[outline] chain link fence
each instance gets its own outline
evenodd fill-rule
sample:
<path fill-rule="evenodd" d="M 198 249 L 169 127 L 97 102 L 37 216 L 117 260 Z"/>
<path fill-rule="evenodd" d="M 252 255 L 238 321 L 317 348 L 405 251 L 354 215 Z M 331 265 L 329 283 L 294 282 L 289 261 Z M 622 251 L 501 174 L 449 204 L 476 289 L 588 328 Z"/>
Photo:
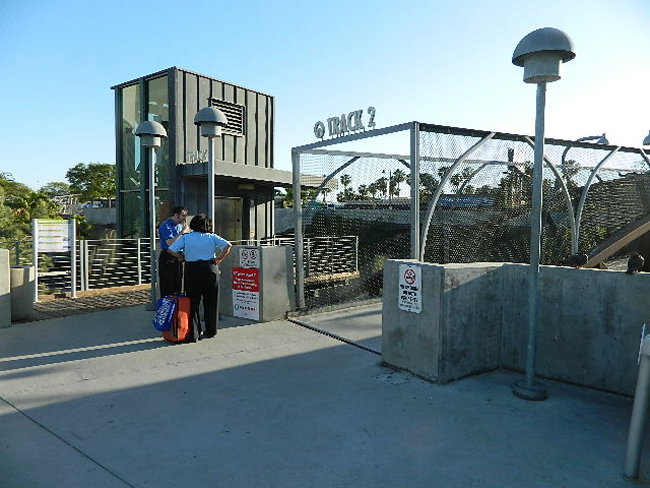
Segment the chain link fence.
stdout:
<path fill-rule="evenodd" d="M 415 216 L 411 195 L 411 147 L 417 147 L 418 158 L 420 255 L 425 262 L 446 263 L 496 262 L 529 262 L 534 140 L 528 136 L 462 129 L 418 123 L 419 134 L 416 145 L 410 145 L 407 137 L 400 145 L 381 142 L 385 135 L 369 134 L 362 151 L 343 136 L 340 147 L 335 140 L 294 149 L 300 170 L 304 238 L 328 238 L 335 242 L 343 236 L 356 236 L 358 273 L 354 276 L 331 274 L 327 282 L 317 285 L 304 280 L 305 306 L 312 307 L 381 297 L 383 264 L 387 258 L 412 258 L 412 227 Z M 591 254 L 615 235 L 647 219 L 650 213 L 650 162 L 641 149 L 546 139 L 543 175 L 542 264 L 563 265 L 574 252 Z"/>

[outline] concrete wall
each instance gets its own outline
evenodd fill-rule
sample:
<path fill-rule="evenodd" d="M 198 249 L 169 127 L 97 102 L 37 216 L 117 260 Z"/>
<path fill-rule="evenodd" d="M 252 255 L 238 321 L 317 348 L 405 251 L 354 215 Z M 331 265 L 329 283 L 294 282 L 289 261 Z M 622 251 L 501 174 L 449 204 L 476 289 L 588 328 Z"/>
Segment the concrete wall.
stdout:
<path fill-rule="evenodd" d="M 518 370 L 524 370 L 528 320 L 528 265 L 482 263 L 439 265 L 407 260 L 391 260 L 386 262 L 384 274 L 383 329 L 382 357 L 385 362 L 431 380 L 443 383 L 477 372 L 501 367 Z M 538 375 L 600 389 L 626 394 L 633 394 L 637 373 L 637 357 L 641 328 L 650 316 L 650 300 L 646 299 L 650 284 L 650 274 L 628 275 L 619 271 L 542 266 L 540 270 L 540 293 L 537 344 L 536 371 Z M 397 304 L 398 268 L 403 263 L 419 264 L 422 272 L 422 312 L 418 314 L 399 310 Z"/>
<path fill-rule="evenodd" d="M 5 249 L 0 249 L 0 327 L 9 327 L 11 324 L 11 310 L 10 287 L 10 269 L 9 260 L 10 258 L 9 251 Z"/>
<path fill-rule="evenodd" d="M 240 260 L 240 249 L 256 249 L 260 255 L 259 266 L 259 283 L 260 303 L 259 322 L 277 320 L 285 317 L 287 312 L 295 308 L 295 296 L 293 288 L 294 279 L 293 274 L 293 261 L 292 248 L 288 246 L 261 247 L 253 246 L 233 246 L 232 251 L 221 264 L 219 309 L 222 314 L 233 316 L 233 300 L 231 283 L 232 267 L 242 267 Z"/>

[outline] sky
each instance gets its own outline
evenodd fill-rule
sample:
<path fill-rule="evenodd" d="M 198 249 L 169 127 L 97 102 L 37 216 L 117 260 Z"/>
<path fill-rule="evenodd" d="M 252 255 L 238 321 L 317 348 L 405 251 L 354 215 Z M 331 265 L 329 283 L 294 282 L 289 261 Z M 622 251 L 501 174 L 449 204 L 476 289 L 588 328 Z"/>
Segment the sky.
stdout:
<path fill-rule="evenodd" d="M 650 129 L 650 62 L 650 0 L 547 0 L 543 2 L 496 0 L 356 1 L 352 0 L 304 1 L 161 1 L 89 0 L 79 1 L 1 0 L 0 5 L 0 91 L 2 103 L 0 122 L 0 169 L 35 190 L 53 181 L 65 181 L 66 170 L 79 163 L 115 163 L 113 85 L 175 66 L 275 96 L 275 168 L 290 170 L 290 148 L 315 142 L 314 123 L 345 113 L 375 107 L 377 128 L 413 121 L 467 128 L 534 135 L 535 85 L 523 83 L 523 68 L 512 65 L 512 52 L 527 33 L 542 27 L 554 27 L 567 33 L 575 45 L 577 57 L 562 66 L 562 79 L 547 86 L 546 136 L 570 140 L 605 132 L 611 144 L 638 147 Z"/>

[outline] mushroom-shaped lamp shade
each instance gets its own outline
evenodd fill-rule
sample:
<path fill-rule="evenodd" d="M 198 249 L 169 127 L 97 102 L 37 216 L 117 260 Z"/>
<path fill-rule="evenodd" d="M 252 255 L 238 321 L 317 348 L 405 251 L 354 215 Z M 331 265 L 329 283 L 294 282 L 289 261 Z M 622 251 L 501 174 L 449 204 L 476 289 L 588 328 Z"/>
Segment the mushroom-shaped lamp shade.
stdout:
<path fill-rule="evenodd" d="M 160 147 L 161 143 L 161 138 L 167 138 L 167 133 L 164 127 L 160 123 L 153 121 L 144 121 L 138 125 L 135 131 L 135 135 L 140 137 L 142 146 L 147 147 Z"/>
<path fill-rule="evenodd" d="M 194 119 L 194 123 L 200 127 L 201 135 L 205 137 L 213 137 L 221 135 L 221 128 L 228 125 L 227 119 L 223 112 L 213 107 L 207 107 L 200 110 L 197 113 Z"/>
<path fill-rule="evenodd" d="M 650 131 L 647 136 L 644 138 L 643 142 L 643 146 L 650 146 Z"/>
<path fill-rule="evenodd" d="M 597 144 L 606 145 L 610 144 L 609 143 L 608 138 L 607 140 L 606 135 L 604 132 L 597 141 Z"/>
<path fill-rule="evenodd" d="M 525 36 L 518 44 L 513 54 L 512 60 L 513 64 L 524 67 L 524 82 L 529 83 L 552 82 L 560 79 L 560 64 L 571 60 L 576 56 L 573 43 L 566 33 L 554 28 L 546 27 L 534 31 Z"/>

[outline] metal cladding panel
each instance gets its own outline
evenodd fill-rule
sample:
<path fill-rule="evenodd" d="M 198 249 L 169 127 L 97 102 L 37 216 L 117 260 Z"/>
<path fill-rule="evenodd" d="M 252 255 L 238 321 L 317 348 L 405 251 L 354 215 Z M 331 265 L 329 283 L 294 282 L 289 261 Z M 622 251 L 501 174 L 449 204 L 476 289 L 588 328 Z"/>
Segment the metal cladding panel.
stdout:
<path fill-rule="evenodd" d="M 191 72 L 174 68 L 170 72 L 175 72 L 177 80 L 175 90 L 177 140 L 179 146 L 175 152 L 177 156 L 176 164 L 190 163 L 192 158 L 202 159 L 207 157 L 207 138 L 200 137 L 199 128 L 193 124 L 194 117 L 201 108 L 214 105 L 214 101 L 220 101 L 226 104 L 243 107 L 243 113 L 235 127 L 241 127 L 242 134 L 225 133 L 215 140 L 215 160 L 251 166 L 259 166 L 265 168 L 273 168 L 272 158 L 273 98 L 261 93 Z M 185 164 L 180 172 L 186 175 L 199 173 L 187 166 L 202 166 L 199 164 Z"/>
<path fill-rule="evenodd" d="M 244 137 L 235 137 L 235 155 L 234 162 L 241 164 L 246 164 L 246 147 L 247 137 L 245 132 Z M 235 103 L 246 106 L 246 91 L 241 88 L 236 88 L 235 95 Z"/>
<path fill-rule="evenodd" d="M 273 97 L 266 97 L 267 102 L 266 109 L 267 107 L 266 116 L 266 132 L 267 136 L 266 159 L 266 168 L 273 168 L 274 163 L 273 158 L 273 142 L 275 139 L 275 108 L 274 101 Z"/>
<path fill-rule="evenodd" d="M 268 141 L 268 125 L 269 127 L 267 116 L 267 97 L 258 96 L 257 110 L 258 114 L 257 123 L 257 129 L 258 133 L 257 142 L 257 151 L 258 155 L 257 160 L 259 166 L 268 167 L 268 163 L 269 163 L 267 155 Z"/>
<path fill-rule="evenodd" d="M 234 146 L 235 148 L 234 140 L 238 137 L 233 135 L 224 133 L 222 136 L 223 145 L 224 149 L 223 158 L 224 161 L 235 162 Z M 232 85 L 224 83 L 223 100 L 231 103 L 235 103 L 235 87 Z"/>
<path fill-rule="evenodd" d="M 220 81 L 216 80 L 211 80 L 211 92 L 210 97 L 212 98 L 221 99 L 223 96 L 224 83 Z M 223 138 L 219 137 L 214 140 L 215 150 L 215 160 L 223 160 L 224 149 Z"/>
<path fill-rule="evenodd" d="M 248 92 L 246 98 L 246 137 L 247 141 L 246 146 L 246 162 L 245 164 L 253 166 L 257 165 L 257 133 L 258 135 L 257 126 L 257 94 L 253 92 Z"/>
<path fill-rule="evenodd" d="M 185 133 L 185 140 L 184 161 L 188 154 L 197 152 L 198 146 L 198 130 L 193 122 L 195 116 L 198 110 L 198 79 L 197 75 L 190 73 L 183 73 L 185 82 L 184 85 L 184 104 L 183 109 L 185 116 L 185 126 L 178 129 Z"/>

